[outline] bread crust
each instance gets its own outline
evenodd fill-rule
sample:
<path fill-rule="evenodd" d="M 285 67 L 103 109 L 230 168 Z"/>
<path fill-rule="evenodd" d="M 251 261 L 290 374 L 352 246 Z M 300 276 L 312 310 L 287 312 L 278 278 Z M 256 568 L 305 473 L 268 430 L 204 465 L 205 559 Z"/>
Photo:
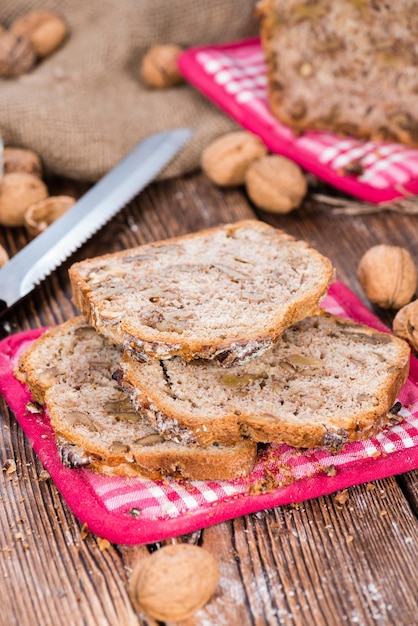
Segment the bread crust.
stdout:
<path fill-rule="evenodd" d="M 135 351 L 143 358 L 158 359 L 179 356 L 188 361 L 198 358 L 215 360 L 225 367 L 259 357 L 269 349 L 287 327 L 306 316 L 325 295 L 334 277 L 334 270 L 330 261 L 304 242 L 299 241 L 283 232 L 259 221 L 245 220 L 237 223 L 220 226 L 76 263 L 69 270 L 74 302 L 93 327 L 111 340 Z M 172 280 L 179 280 L 178 287 L 171 282 L 164 285 L 162 276 L 177 260 L 187 257 L 187 263 L 176 262 L 176 273 Z M 161 283 L 162 296 L 150 297 L 147 301 L 148 279 L 144 274 L 150 274 L 149 284 L 157 278 Z M 211 243 L 226 256 L 231 247 L 233 259 L 227 262 L 211 254 Z M 127 285 L 134 271 L 143 293 L 129 286 L 129 305 L 126 296 Z M 193 276 L 196 285 L 187 290 L 187 274 L 192 275 L 190 258 L 194 259 L 197 276 Z M 269 276 L 268 288 L 257 285 L 262 275 L 257 268 L 257 262 Z M 198 282 L 206 275 L 212 306 L 209 311 L 209 296 Z M 199 254 L 209 248 L 207 259 L 199 265 Z M 161 268 L 162 258 L 166 250 L 170 260 Z M 268 300 L 277 297 L 277 304 L 271 306 Z M 286 281 L 301 282 L 290 288 Z M 209 327 L 208 315 L 216 317 Z M 170 290 L 168 299 L 164 297 L 164 289 Z M 127 266 L 133 269 L 126 279 Z M 251 261 L 236 258 L 238 254 Z M 283 269 L 283 257 L 288 264 Z M 112 287 L 106 294 L 106 284 Z M 175 327 L 184 324 L 184 330 Z M 144 312 L 149 309 L 147 320 Z M 197 249 L 189 254 L 194 245 Z M 264 246 L 261 252 L 260 241 Z"/>
<path fill-rule="evenodd" d="M 250 443 L 221 449 L 212 446 L 190 449 L 187 454 L 184 446 L 164 445 L 147 453 L 134 454 L 127 460 L 126 456 L 104 454 L 88 446 L 82 441 L 69 440 L 57 430 L 56 435 L 57 444 L 63 464 L 73 469 L 86 468 L 98 473 L 110 476 L 141 477 L 157 480 L 167 477 L 183 480 L 227 480 L 248 476 L 253 469 L 257 458 L 257 447 Z"/>

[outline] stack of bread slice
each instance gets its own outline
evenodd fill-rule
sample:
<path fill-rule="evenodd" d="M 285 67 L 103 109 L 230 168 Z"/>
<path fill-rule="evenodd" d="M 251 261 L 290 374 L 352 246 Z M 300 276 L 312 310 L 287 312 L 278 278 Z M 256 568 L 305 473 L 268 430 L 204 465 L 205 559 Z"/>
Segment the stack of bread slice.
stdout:
<path fill-rule="evenodd" d="M 43 334 L 20 359 L 19 370 L 37 402 L 46 405 L 64 464 L 73 467 L 85 466 L 101 473 L 158 478 L 165 476 L 189 479 L 230 479 L 251 473 L 260 444 L 285 443 L 299 448 L 324 447 L 336 452 L 349 441 L 370 437 L 386 425 L 392 407 L 409 371 L 409 346 L 394 336 L 322 312 L 318 307 L 335 275 L 330 261 L 307 244 L 261 222 L 247 220 L 75 263 L 69 270 L 74 300 L 82 315 Z"/>

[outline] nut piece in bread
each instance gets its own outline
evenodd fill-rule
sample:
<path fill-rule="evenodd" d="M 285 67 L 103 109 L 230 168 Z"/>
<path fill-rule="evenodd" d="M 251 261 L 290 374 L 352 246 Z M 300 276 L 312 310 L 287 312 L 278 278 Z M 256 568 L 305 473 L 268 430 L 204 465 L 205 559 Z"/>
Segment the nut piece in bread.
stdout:
<path fill-rule="evenodd" d="M 191 442 L 203 445 L 216 441 L 229 445 L 243 437 L 249 437 L 257 441 L 283 443 L 300 448 L 320 447 L 336 451 L 350 441 L 369 438 L 379 431 L 390 419 L 388 415 L 408 374 L 410 350 L 406 342 L 392 335 L 324 313 L 302 320 L 286 330 L 271 350 L 254 360 L 225 370 L 210 362 L 186 362 L 178 357 L 170 360 L 139 362 L 126 351 L 122 361 L 123 380 L 136 407 L 162 435 L 184 443 Z"/>
<path fill-rule="evenodd" d="M 189 361 L 196 358 L 206 358 L 227 366 L 257 357 L 271 347 L 285 329 L 311 312 L 325 295 L 334 276 L 331 261 L 303 242 L 260 221 L 246 220 L 80 262 L 69 269 L 74 303 L 96 329 L 111 340 L 134 350 L 145 358 L 168 358 L 179 356 Z"/>

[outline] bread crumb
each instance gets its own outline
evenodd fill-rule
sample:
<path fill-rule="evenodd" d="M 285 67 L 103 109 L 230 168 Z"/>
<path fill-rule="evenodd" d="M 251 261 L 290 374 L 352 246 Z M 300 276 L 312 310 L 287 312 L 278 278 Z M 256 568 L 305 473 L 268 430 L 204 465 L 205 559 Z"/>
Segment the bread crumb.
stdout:
<path fill-rule="evenodd" d="M 87 524 L 85 523 L 83 523 L 83 524 L 80 531 L 80 539 L 84 541 L 87 537 L 89 533 L 89 529 Z"/>
<path fill-rule="evenodd" d="M 38 479 L 40 482 L 44 482 L 50 479 L 52 477 L 46 469 L 42 469 L 39 474 Z"/>
<path fill-rule="evenodd" d="M 251 495 L 263 494 L 273 492 L 279 487 L 283 486 L 283 482 L 278 479 L 267 470 L 266 470 L 262 479 L 256 481 L 252 484 L 249 487 L 248 493 Z"/>
<path fill-rule="evenodd" d="M 347 489 L 344 490 L 336 494 L 334 498 L 337 503 L 342 505 L 346 503 L 347 502 L 349 498 L 349 494 Z"/>
<path fill-rule="evenodd" d="M 16 464 L 14 460 L 12 459 L 6 459 L 3 465 L 3 472 L 4 470 L 6 474 L 12 474 L 12 473 L 16 472 Z"/>
<path fill-rule="evenodd" d="M 326 475 L 330 477 L 336 476 L 337 472 L 337 470 L 335 466 L 333 465 L 326 467 L 325 470 L 324 469 Z"/>
<path fill-rule="evenodd" d="M 43 409 L 42 406 L 38 403 L 31 401 L 26 404 L 26 411 L 31 414 L 38 414 L 42 413 Z"/>
<path fill-rule="evenodd" d="M 97 541 L 99 548 L 100 552 L 102 552 L 110 548 L 111 544 L 110 543 L 107 539 L 102 538 L 98 538 Z"/>

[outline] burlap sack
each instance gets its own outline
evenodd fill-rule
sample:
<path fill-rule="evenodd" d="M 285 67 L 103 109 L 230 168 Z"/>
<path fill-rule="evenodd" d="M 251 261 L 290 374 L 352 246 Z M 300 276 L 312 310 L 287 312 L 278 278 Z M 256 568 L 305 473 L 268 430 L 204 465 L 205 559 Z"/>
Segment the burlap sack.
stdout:
<path fill-rule="evenodd" d="M 113 166 L 142 138 L 160 130 L 181 126 L 191 127 L 195 132 L 193 139 L 182 154 L 163 172 L 166 178 L 191 171 L 197 167 L 202 148 L 217 136 L 234 128 L 234 123 L 190 86 L 186 85 L 163 91 L 146 88 L 141 82 L 138 71 L 141 59 L 150 46 L 159 43 L 175 43 L 184 47 L 237 40 L 254 35 L 257 31 L 257 23 L 253 15 L 255 0 L 69 0 L 60 2 L 52 0 L 3 0 L 0 4 L 0 23 L 7 28 L 13 19 L 32 9 L 52 10 L 63 17 L 69 25 L 70 35 L 62 48 L 40 63 L 28 74 L 12 79 L 0 79 L 0 132 L 6 145 L 30 148 L 40 154 L 47 172 L 86 181 L 95 181 Z"/>

